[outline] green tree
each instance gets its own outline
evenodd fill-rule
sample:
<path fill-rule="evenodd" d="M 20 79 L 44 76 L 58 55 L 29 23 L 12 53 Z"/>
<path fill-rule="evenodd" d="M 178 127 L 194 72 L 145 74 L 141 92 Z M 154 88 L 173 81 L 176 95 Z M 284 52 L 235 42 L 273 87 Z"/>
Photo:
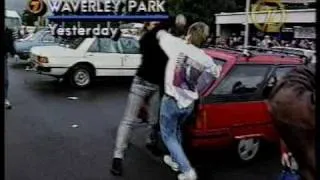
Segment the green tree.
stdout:
<path fill-rule="evenodd" d="M 38 19 L 38 17 L 39 16 L 35 15 L 29 11 L 30 10 L 25 9 L 22 14 L 22 18 L 23 24 L 27 25 L 28 26 L 33 26 L 35 21 L 39 20 Z"/>

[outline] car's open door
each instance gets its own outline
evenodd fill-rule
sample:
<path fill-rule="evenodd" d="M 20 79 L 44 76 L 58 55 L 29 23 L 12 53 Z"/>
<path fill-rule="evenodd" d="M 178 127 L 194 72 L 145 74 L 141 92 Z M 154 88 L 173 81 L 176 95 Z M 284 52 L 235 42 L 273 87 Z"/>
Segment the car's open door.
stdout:
<path fill-rule="evenodd" d="M 270 73 L 272 68 L 271 66 L 263 65 L 241 64 L 236 64 L 209 96 L 201 99 L 199 107 L 199 113 L 195 128 L 201 136 L 208 139 L 221 138 L 241 138 L 241 136 L 249 136 L 254 135 L 258 136 L 266 134 L 273 136 L 273 131 L 269 114 L 267 108 L 267 106 L 262 95 L 262 90 L 266 80 Z"/>

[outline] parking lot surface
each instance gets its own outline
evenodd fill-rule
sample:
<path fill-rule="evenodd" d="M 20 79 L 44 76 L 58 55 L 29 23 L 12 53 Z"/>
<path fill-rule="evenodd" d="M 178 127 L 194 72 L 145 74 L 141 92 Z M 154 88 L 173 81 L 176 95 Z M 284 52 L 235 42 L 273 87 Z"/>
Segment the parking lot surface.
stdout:
<path fill-rule="evenodd" d="M 5 121 L 5 166 L 6 180 L 111 180 L 115 179 L 134 180 L 175 180 L 176 176 L 161 160 L 154 157 L 148 153 L 144 146 L 144 128 L 138 128 L 132 139 L 132 143 L 127 153 L 124 165 L 124 176 L 119 178 L 111 176 L 109 172 L 116 130 L 123 113 L 130 84 L 130 78 L 110 78 L 97 81 L 89 89 L 81 90 L 74 89 L 50 77 L 44 76 L 25 70 L 25 65 L 11 60 L 9 72 L 10 79 L 9 98 L 13 106 L 13 110 L 6 110 Z M 220 152 L 208 153 L 199 156 L 199 161 L 197 165 L 199 169 L 200 179 L 209 180 L 213 179 L 222 180 L 238 179 L 249 180 L 274 180 L 280 171 L 279 155 L 269 149 L 258 161 L 251 164 L 240 164 L 228 154 Z"/>

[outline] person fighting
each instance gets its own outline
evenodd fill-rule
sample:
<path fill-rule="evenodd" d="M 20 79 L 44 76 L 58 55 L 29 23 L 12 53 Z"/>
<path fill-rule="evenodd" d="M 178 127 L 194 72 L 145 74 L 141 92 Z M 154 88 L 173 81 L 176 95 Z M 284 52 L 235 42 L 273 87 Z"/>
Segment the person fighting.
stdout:
<path fill-rule="evenodd" d="M 133 80 L 128 97 L 126 106 L 123 118 L 118 128 L 113 157 L 111 171 L 112 175 L 121 176 L 123 171 L 122 164 L 124 157 L 125 150 L 127 149 L 128 143 L 135 125 L 139 123 L 138 116 L 140 113 L 141 107 L 147 105 L 149 128 L 150 132 L 148 135 L 146 144 L 149 148 L 156 145 L 151 134 L 155 125 L 158 120 L 159 108 L 159 90 L 162 83 L 163 85 L 164 69 L 168 58 L 159 46 L 155 38 L 155 34 L 159 28 L 165 28 L 161 26 L 158 26 L 156 22 L 152 22 L 146 28 L 147 32 L 144 33 L 140 40 L 140 51 L 142 55 L 142 61 Z"/>
<path fill-rule="evenodd" d="M 165 69 L 168 57 L 160 47 L 156 38 L 156 34 L 159 30 L 163 29 L 167 30 L 176 26 L 180 29 L 182 25 L 185 26 L 186 22 L 181 20 L 181 15 L 176 22 L 173 25 L 171 17 L 168 21 L 160 22 L 151 22 L 146 24 L 144 31 L 140 40 L 140 51 L 142 55 L 142 62 L 138 69 L 133 81 L 128 98 L 127 106 L 124 115 L 123 119 L 120 124 L 118 129 L 112 163 L 111 171 L 112 175 L 121 176 L 123 172 L 122 162 L 124 158 L 124 153 L 128 145 L 129 138 L 139 116 L 145 113 L 141 113 L 141 109 L 146 109 L 147 118 L 146 122 L 148 122 L 150 131 L 147 138 L 146 147 L 154 154 L 158 154 L 160 153 L 157 147 L 158 141 L 158 126 L 160 98 L 163 93 L 164 77 Z"/>
<path fill-rule="evenodd" d="M 187 119 L 192 113 L 194 109 L 194 103 L 204 92 L 212 82 L 218 78 L 221 70 L 204 51 L 199 48 L 206 41 L 209 34 L 209 26 L 202 22 L 198 22 L 191 25 L 188 29 L 185 40 L 174 36 L 164 30 L 160 30 L 157 34 L 157 38 L 161 47 L 169 58 L 166 68 L 165 75 L 165 92 L 160 105 L 160 129 L 162 139 L 170 154 L 165 161 L 169 165 L 174 169 L 177 169 L 182 173 L 178 175 L 178 180 L 197 180 L 197 175 L 195 170 L 191 165 L 182 147 L 182 128 Z"/>

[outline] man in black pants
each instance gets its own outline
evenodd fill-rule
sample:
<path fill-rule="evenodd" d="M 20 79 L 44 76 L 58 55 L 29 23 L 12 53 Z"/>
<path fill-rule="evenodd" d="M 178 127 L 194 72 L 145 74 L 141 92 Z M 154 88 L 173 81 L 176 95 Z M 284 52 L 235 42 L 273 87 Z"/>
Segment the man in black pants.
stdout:
<path fill-rule="evenodd" d="M 110 170 L 113 175 L 120 176 L 122 175 L 122 163 L 125 151 L 127 148 L 130 135 L 131 137 L 131 132 L 137 122 L 138 117 L 141 107 L 145 106 L 145 102 L 149 100 L 148 107 L 148 120 L 151 132 L 148 136 L 147 144 L 147 148 L 152 151 L 156 148 L 158 136 L 156 135 L 157 131 L 157 126 L 159 115 L 159 109 L 160 101 L 159 92 L 163 95 L 164 73 L 168 57 L 160 47 L 156 38 L 156 33 L 162 29 L 169 29 L 171 22 L 164 22 L 159 24 L 150 23 L 149 30 L 144 34 L 140 40 L 140 49 L 142 56 L 142 62 L 138 70 L 131 86 L 130 92 L 128 97 L 127 104 L 123 119 L 119 125 L 113 157 L 111 170 Z"/>
<path fill-rule="evenodd" d="M 4 42 L 5 46 L 4 53 L 5 53 L 3 57 L 4 57 L 4 71 L 5 69 L 4 78 L 4 82 L 5 90 L 4 88 L 5 94 L 5 108 L 7 109 L 11 109 L 12 107 L 10 102 L 8 99 L 8 88 L 9 84 L 8 71 L 8 62 L 7 64 L 8 54 L 9 54 L 13 57 L 15 54 L 14 42 L 13 33 L 10 29 L 6 27 L 5 29 Z"/>
<path fill-rule="evenodd" d="M 137 71 L 136 75 L 133 80 L 127 102 L 127 104 L 123 119 L 120 123 L 117 134 L 116 142 L 114 152 L 112 164 L 111 173 L 118 176 L 122 175 L 122 160 L 123 160 L 125 151 L 127 148 L 131 132 L 134 128 L 135 124 L 139 123 L 138 118 L 139 113 L 142 106 L 144 106 L 146 101 L 150 100 L 148 107 L 148 121 L 150 125 L 150 131 L 155 124 L 156 124 L 158 120 L 159 102 L 159 90 L 163 84 L 164 80 L 164 71 L 168 57 L 166 55 L 159 46 L 155 37 L 156 32 L 160 29 L 165 28 L 161 26 L 157 26 L 145 33 L 140 40 L 140 49 L 142 56 L 142 62 L 140 66 Z M 154 143 L 153 136 L 149 136 L 147 143 L 150 148 Z M 151 22 L 151 26 L 155 26 L 155 24 Z"/>

